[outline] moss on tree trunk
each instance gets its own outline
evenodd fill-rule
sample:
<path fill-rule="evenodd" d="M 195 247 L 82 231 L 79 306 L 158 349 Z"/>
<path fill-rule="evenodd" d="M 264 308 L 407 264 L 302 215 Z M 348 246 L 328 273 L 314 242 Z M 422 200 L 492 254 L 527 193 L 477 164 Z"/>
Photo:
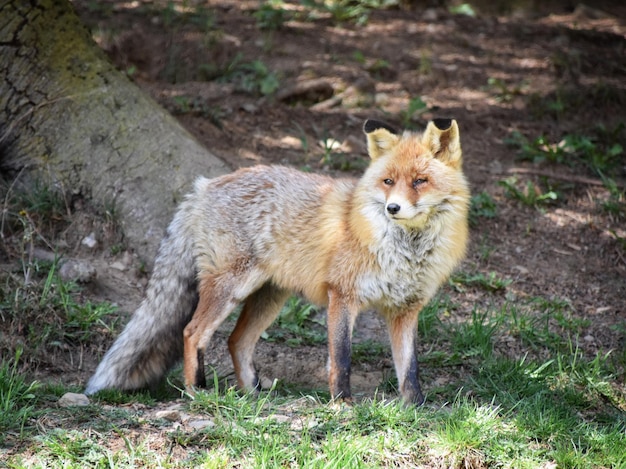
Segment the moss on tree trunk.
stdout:
<path fill-rule="evenodd" d="M 150 262 L 176 205 L 198 174 L 211 177 L 228 172 L 227 166 L 199 144 L 168 114 L 111 65 L 78 18 L 68 0 L 46 0 L 40 1 L 8 0 L 0 5 L 0 166 L 3 171 L 18 171 L 25 167 L 64 190 L 89 196 L 98 202 L 115 203 L 127 241 L 146 261 Z"/>

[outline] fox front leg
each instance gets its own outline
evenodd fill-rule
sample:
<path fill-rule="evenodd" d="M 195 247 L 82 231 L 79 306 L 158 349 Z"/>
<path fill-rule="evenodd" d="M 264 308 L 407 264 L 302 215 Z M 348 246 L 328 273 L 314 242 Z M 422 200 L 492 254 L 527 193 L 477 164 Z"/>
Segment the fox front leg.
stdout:
<path fill-rule="evenodd" d="M 351 374 L 351 342 L 353 326 L 358 310 L 352 306 L 340 295 L 336 292 L 330 292 L 329 296 L 330 298 L 328 310 L 328 335 L 329 357 L 329 385 L 332 398 L 351 402 L 350 372 Z"/>
<path fill-rule="evenodd" d="M 413 311 L 400 314 L 394 314 L 387 316 L 388 325 L 392 349 L 392 353 L 401 396 L 406 404 L 423 405 L 424 399 L 419 382 L 419 369 L 416 351 L 417 323 L 419 310 Z"/>

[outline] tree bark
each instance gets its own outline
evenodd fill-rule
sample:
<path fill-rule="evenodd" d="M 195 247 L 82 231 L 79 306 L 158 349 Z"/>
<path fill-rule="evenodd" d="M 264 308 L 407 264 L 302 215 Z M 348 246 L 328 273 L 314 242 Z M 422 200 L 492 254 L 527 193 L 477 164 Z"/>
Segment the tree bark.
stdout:
<path fill-rule="evenodd" d="M 101 203 L 114 203 L 128 244 L 150 264 L 174 209 L 197 175 L 211 177 L 228 172 L 229 168 L 203 147 L 167 113 L 113 67 L 95 43 L 67 0 L 0 0 L 0 167 L 4 171 L 19 171 L 26 168 L 63 190 L 86 195 Z"/>

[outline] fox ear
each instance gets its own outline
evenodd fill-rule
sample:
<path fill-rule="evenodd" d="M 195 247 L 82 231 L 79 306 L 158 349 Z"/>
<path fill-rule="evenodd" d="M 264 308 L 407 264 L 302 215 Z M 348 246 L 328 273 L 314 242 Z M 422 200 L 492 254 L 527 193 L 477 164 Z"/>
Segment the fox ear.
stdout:
<path fill-rule="evenodd" d="M 387 124 L 382 122 L 369 119 L 364 124 L 363 129 L 367 136 L 367 146 L 369 155 L 373 159 L 377 158 L 395 145 L 398 141 L 399 137 L 395 129 Z"/>
<path fill-rule="evenodd" d="M 422 137 L 422 142 L 431 152 L 434 156 L 445 163 L 455 167 L 459 167 L 462 160 L 462 153 L 461 149 L 458 125 L 454 119 L 435 119 L 429 123 Z"/>

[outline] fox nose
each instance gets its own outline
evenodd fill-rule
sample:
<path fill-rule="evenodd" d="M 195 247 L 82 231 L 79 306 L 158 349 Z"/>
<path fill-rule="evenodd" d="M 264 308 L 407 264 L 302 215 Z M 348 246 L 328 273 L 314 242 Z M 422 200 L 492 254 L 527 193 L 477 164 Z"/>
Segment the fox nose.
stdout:
<path fill-rule="evenodd" d="M 386 208 L 389 214 L 394 215 L 398 213 L 400 211 L 401 207 L 399 204 L 395 203 L 389 203 Z"/>

